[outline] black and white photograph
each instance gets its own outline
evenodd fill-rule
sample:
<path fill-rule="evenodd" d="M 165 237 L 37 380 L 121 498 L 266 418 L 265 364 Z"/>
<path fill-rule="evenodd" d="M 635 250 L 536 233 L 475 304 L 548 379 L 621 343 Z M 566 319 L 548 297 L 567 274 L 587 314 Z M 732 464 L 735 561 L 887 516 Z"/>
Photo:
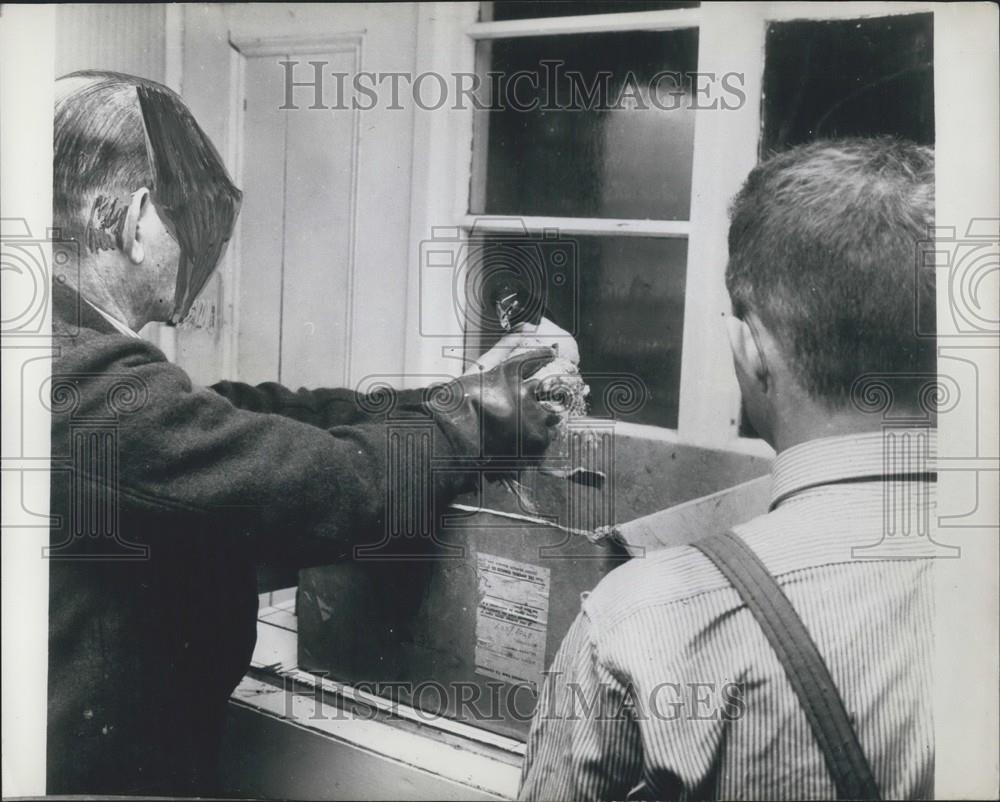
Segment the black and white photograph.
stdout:
<path fill-rule="evenodd" d="M 997 799 L 1000 781 L 1000 5 L 986 2 L 661 2 L 657 0 L 497 0 L 493 2 L 0 4 L 0 276 L 2 280 L 2 799 L 475 800 Z"/>

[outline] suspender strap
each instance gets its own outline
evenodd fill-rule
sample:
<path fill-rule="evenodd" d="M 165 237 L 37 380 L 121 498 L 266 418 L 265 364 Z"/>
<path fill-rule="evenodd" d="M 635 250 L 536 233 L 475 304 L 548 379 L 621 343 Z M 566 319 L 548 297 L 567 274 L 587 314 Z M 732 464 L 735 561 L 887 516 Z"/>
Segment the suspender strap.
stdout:
<path fill-rule="evenodd" d="M 736 589 L 762 629 L 783 667 L 823 754 L 839 799 L 879 800 L 879 792 L 869 765 L 832 677 L 812 638 L 787 597 L 757 555 L 735 533 L 727 532 L 692 543 L 712 561 Z"/>

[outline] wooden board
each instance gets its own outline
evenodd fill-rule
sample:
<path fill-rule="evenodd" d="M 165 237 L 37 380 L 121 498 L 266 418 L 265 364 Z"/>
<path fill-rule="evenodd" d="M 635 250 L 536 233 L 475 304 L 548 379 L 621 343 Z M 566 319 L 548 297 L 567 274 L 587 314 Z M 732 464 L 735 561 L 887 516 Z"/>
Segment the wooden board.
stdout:
<path fill-rule="evenodd" d="M 684 545 L 713 533 L 724 531 L 767 512 L 771 483 L 771 476 L 763 476 L 697 499 L 686 502 L 616 526 L 613 530 L 632 556 L 641 556 L 645 550 Z"/>

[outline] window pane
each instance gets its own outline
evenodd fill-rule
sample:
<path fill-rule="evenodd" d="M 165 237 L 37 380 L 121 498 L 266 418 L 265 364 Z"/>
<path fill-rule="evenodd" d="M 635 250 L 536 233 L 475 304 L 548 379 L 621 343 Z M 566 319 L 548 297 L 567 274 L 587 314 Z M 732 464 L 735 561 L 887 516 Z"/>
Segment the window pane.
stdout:
<path fill-rule="evenodd" d="M 600 0 L 593 2 L 582 2 L 571 0 L 502 0 L 498 2 L 485 2 L 481 4 L 481 21 L 491 21 L 613 13 L 646 11 L 697 7 L 699 2 L 662 2 L 655 0 Z"/>
<path fill-rule="evenodd" d="M 471 209 L 472 213 L 679 220 L 689 217 L 694 118 L 690 73 L 697 69 L 697 29 L 671 31 L 568 35 L 479 42 L 479 63 L 489 65 L 491 87 L 496 84 L 489 109 L 477 111 L 476 152 Z"/>
<path fill-rule="evenodd" d="M 544 315 L 575 336 L 580 348 L 582 372 L 591 388 L 590 411 L 594 415 L 673 428 L 677 426 L 687 249 L 685 239 L 593 236 L 554 237 L 485 235 L 470 242 L 467 289 L 470 304 L 480 312 L 470 314 L 469 345 L 481 353 L 501 336 L 493 302 L 513 289 L 525 297 L 524 309 Z"/>
<path fill-rule="evenodd" d="M 934 142 L 933 55 L 933 14 L 836 21 L 799 21 L 771 24 L 767 32 L 764 86 L 764 132 L 761 146 L 764 154 L 819 138 L 892 134 L 926 145 Z"/>

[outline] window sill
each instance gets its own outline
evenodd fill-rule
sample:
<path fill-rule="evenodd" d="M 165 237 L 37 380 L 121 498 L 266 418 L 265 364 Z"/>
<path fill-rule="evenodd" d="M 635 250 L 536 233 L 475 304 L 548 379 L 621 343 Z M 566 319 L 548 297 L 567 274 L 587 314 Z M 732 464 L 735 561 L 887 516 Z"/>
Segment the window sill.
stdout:
<path fill-rule="evenodd" d="M 325 737 L 332 755 L 337 749 L 352 748 L 374 755 L 418 775 L 417 785 L 430 781 L 436 794 L 446 794 L 450 787 L 458 792 L 456 798 L 508 799 L 516 797 L 525 745 L 515 740 L 484 731 L 470 725 L 433 716 L 397 702 L 372 695 L 297 668 L 297 630 L 293 599 L 260 609 L 258 617 L 258 638 L 250 669 L 231 697 L 232 704 Z M 330 767 L 338 762 L 331 758 Z"/>

